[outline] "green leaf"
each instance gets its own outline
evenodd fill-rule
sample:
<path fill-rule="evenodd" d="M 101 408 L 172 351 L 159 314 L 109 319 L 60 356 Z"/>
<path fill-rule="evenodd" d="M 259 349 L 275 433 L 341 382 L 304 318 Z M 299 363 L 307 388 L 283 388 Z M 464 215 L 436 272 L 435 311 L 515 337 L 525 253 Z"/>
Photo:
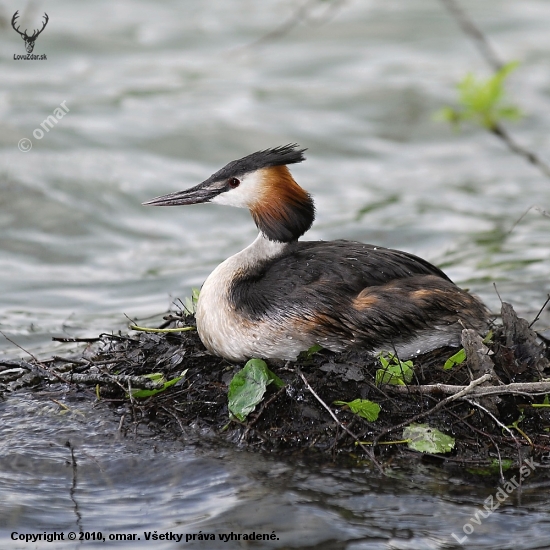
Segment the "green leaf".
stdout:
<path fill-rule="evenodd" d="M 143 378 L 147 378 L 151 380 L 152 381 L 160 382 L 164 377 L 163 373 L 159 372 L 155 373 L 153 373 L 142 375 Z"/>
<path fill-rule="evenodd" d="M 152 390 L 142 389 L 136 389 L 131 391 L 133 398 L 144 398 L 148 397 L 153 396 L 164 391 L 178 382 L 184 377 L 188 370 L 187 368 L 186 370 L 182 372 L 180 376 L 167 381 L 166 382 L 162 374 L 163 373 L 153 373 L 143 376 L 144 378 L 148 378 L 158 383 L 163 383 L 163 386 L 161 388 Z"/>
<path fill-rule="evenodd" d="M 264 360 L 258 359 L 251 359 L 246 363 L 245 367 L 235 374 L 230 383 L 228 395 L 228 406 L 230 413 L 240 421 L 244 421 L 249 413 L 253 411 L 258 403 L 262 400 L 268 385 L 273 382 L 277 388 L 284 387 L 284 382 L 272 372 L 268 368 Z"/>
<path fill-rule="evenodd" d="M 315 344 L 308 349 L 308 350 L 300 352 L 299 357 L 302 360 L 310 360 L 314 354 L 322 350 L 322 346 L 318 344 Z"/>
<path fill-rule="evenodd" d="M 518 107 L 509 105 L 511 106 L 505 106 L 501 107 L 497 110 L 497 114 L 499 119 L 506 119 L 514 121 L 520 119 L 523 115 L 522 111 Z"/>
<path fill-rule="evenodd" d="M 408 440 L 408 448 L 427 453 L 443 453 L 450 452 L 454 447 L 455 443 L 455 439 L 426 424 L 411 424 L 403 430 L 403 439 Z"/>
<path fill-rule="evenodd" d="M 340 401 L 334 401 L 334 405 L 347 405 L 353 413 L 369 421 L 369 422 L 373 422 L 377 420 L 381 409 L 378 404 L 369 400 L 356 399 L 350 402 Z"/>
<path fill-rule="evenodd" d="M 504 82 L 511 72 L 519 65 L 516 61 L 504 66 L 492 76 L 486 79 L 476 77 L 469 72 L 457 86 L 459 97 L 460 109 L 446 107 L 438 113 L 438 118 L 449 122 L 456 127 L 461 121 L 473 120 L 482 126 L 491 130 L 495 128 L 501 119 L 516 120 L 522 116 L 520 109 L 513 105 L 503 105 L 505 95 Z"/>
<path fill-rule="evenodd" d="M 394 356 L 390 356 L 389 359 L 380 354 L 379 359 L 383 367 L 384 368 L 376 370 L 375 381 L 376 385 L 386 384 L 399 385 L 404 385 L 411 382 L 414 373 L 413 368 L 413 361 L 408 361 L 402 362 Z"/>
<path fill-rule="evenodd" d="M 448 122 L 454 124 L 460 122 L 460 118 L 461 116 L 459 112 L 455 109 L 451 107 L 446 106 L 441 109 L 434 114 L 434 119 L 436 120 Z"/>
<path fill-rule="evenodd" d="M 443 367 L 444 370 L 450 370 L 456 365 L 463 363 L 466 359 L 466 354 L 464 348 L 463 348 L 446 360 L 446 361 Z"/>
<path fill-rule="evenodd" d="M 200 290 L 200 289 L 193 287 L 191 297 L 186 297 L 185 300 L 185 308 L 190 314 L 194 314 L 196 311 L 196 306 L 199 298 Z"/>

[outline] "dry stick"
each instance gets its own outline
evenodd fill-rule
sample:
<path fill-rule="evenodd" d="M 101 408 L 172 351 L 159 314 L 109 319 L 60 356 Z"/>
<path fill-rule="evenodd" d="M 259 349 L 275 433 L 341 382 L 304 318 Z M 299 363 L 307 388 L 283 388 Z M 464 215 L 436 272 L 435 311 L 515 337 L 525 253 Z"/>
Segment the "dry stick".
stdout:
<path fill-rule="evenodd" d="M 375 458 L 372 450 L 361 444 L 357 435 L 352 432 L 338 419 L 330 408 L 320 397 L 313 389 L 303 374 L 300 371 L 299 374 L 303 381 L 306 387 L 319 402 L 328 412 L 333 419 L 340 428 L 347 432 L 369 457 L 380 472 L 380 473 L 384 474 L 384 471 L 382 467 Z"/>
<path fill-rule="evenodd" d="M 373 442 L 373 446 L 376 446 L 381 437 L 395 430 L 405 427 L 421 418 L 427 416 L 436 412 L 447 404 L 464 396 L 465 395 L 470 393 L 476 387 L 492 378 L 490 374 L 486 374 L 473 381 L 467 386 L 462 388 L 461 390 L 441 401 L 431 409 L 424 411 L 401 423 L 392 427 L 385 429 L 376 436 Z"/>
<path fill-rule="evenodd" d="M 119 427 L 118 425 L 117 431 L 120 432 L 122 431 L 122 429 L 124 422 L 126 414 L 122 414 L 119 422 Z"/>
<path fill-rule="evenodd" d="M 491 395 L 514 394 L 529 395 L 527 396 L 543 394 L 550 392 L 550 381 L 544 382 L 518 383 L 512 383 L 500 386 L 491 386 L 475 389 L 467 393 L 473 397 L 481 397 Z M 439 384 L 415 386 L 388 386 L 388 390 L 398 393 L 431 394 L 435 394 L 440 393 L 449 394 L 456 399 L 460 393 L 471 387 L 472 383 L 468 386 L 461 386 L 437 383 Z"/>
<path fill-rule="evenodd" d="M 511 430 L 499 420 L 487 409 L 475 401 L 468 399 L 466 399 L 467 402 L 481 409 L 494 419 L 493 420 L 500 426 L 500 427 L 508 432 L 517 444 L 518 444 L 517 438 L 516 438 Z"/>
<path fill-rule="evenodd" d="M 1 334 L 11 343 L 32 357 L 36 361 L 37 365 L 28 364 L 35 368 L 42 370 L 54 376 L 63 382 L 68 384 L 71 383 L 62 376 L 56 372 L 47 368 L 30 352 L 18 344 L 13 340 L 7 336 L 4 332 L 0 330 L 0 334 Z"/>
<path fill-rule="evenodd" d="M 65 343 L 82 343 L 80 342 L 89 343 L 93 343 L 99 341 L 100 341 L 100 337 L 83 338 L 77 337 L 52 337 L 52 341 L 55 341 Z"/>
<path fill-rule="evenodd" d="M 256 417 L 247 424 L 247 430 L 255 425 L 258 421 L 268 406 L 277 399 L 280 395 L 286 391 L 286 386 L 282 386 L 274 395 L 272 395 L 269 399 L 264 402 L 259 410 L 256 415 Z"/>
<path fill-rule="evenodd" d="M 232 422 L 241 426 L 245 429 L 245 430 L 239 437 L 239 441 L 242 441 L 249 431 L 245 428 L 248 428 L 248 424 L 239 420 L 235 417 L 231 415 L 229 424 Z M 251 431 L 260 439 L 266 444 L 269 440 L 258 430 L 254 428 L 250 428 L 250 432 Z M 222 431 L 226 429 L 224 428 Z"/>
<path fill-rule="evenodd" d="M 255 418 L 251 421 L 246 424 L 246 428 L 244 432 L 241 437 L 241 440 L 245 440 L 248 436 L 249 432 L 252 431 L 255 433 L 259 432 L 253 427 L 258 421 L 268 406 L 279 397 L 282 393 L 286 391 L 286 386 L 282 386 L 276 393 L 263 403 Z"/>
<path fill-rule="evenodd" d="M 167 413 L 175 418 L 182 432 L 182 435 L 185 435 L 185 430 L 180 418 L 175 413 L 163 406 L 161 406 L 161 409 L 165 411 Z"/>
<path fill-rule="evenodd" d="M 64 358 L 60 356 L 55 355 L 50 359 L 43 362 L 45 363 L 49 363 L 57 361 L 60 362 L 82 366 L 92 367 L 104 365 L 117 365 L 121 363 L 125 362 L 125 359 L 110 359 L 98 361 L 87 360 L 87 359 L 80 360 Z"/>
<path fill-rule="evenodd" d="M 496 442 L 490 434 L 479 429 L 475 427 L 471 424 L 451 410 L 448 411 L 448 412 L 471 429 L 490 439 L 496 450 L 498 455 L 499 461 L 499 466 L 501 481 L 504 482 L 504 479 L 502 467 L 502 460 L 500 450 Z"/>
<path fill-rule="evenodd" d="M 27 354 L 38 363 L 40 363 L 36 356 L 35 356 L 30 352 L 17 343 L 5 334 L 4 332 L 0 330 L 0 334 L 7 340 L 25 353 Z"/>
<path fill-rule="evenodd" d="M 508 427 L 501 423 L 491 412 L 481 405 L 475 401 L 468 399 L 466 399 L 467 402 L 481 409 L 493 419 L 501 428 L 506 430 L 511 436 L 515 443 L 518 456 L 518 464 L 521 464 L 521 458 L 520 445 L 517 439 Z M 501 477 L 503 477 L 502 466 L 500 460 L 499 461 Z M 499 460 L 500 458 L 500 452 L 499 454 Z"/>
<path fill-rule="evenodd" d="M 540 309 L 533 321 L 529 324 L 529 328 L 530 328 L 539 320 L 540 316 L 550 301 L 550 293 L 549 295 L 548 293 L 547 298 L 543 305 Z"/>
<path fill-rule="evenodd" d="M 129 389 L 123 385 L 131 384 L 132 387 L 136 389 L 143 389 L 152 390 L 161 389 L 164 385 L 164 383 L 153 382 L 149 379 L 141 376 L 123 375 L 100 374 L 96 373 L 90 374 L 68 373 L 68 380 L 63 380 L 64 382 L 69 383 L 98 384 L 118 384 L 125 392 Z M 59 376 L 53 371 L 46 371 L 55 376 Z"/>

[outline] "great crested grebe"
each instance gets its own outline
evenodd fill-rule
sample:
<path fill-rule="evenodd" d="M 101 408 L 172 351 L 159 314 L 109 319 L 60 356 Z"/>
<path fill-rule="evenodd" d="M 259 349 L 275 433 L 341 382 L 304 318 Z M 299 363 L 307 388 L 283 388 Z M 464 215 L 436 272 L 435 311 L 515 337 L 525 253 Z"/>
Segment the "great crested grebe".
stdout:
<path fill-rule="evenodd" d="M 471 328 L 481 331 L 487 326 L 489 312 L 479 300 L 457 286 L 440 270 L 426 261 L 409 253 L 351 241 L 297 241 L 313 224 L 315 213 L 312 197 L 296 183 L 286 165 L 302 162 L 304 150 L 291 144 L 257 152 L 231 162 L 196 187 L 151 199 L 144 205 L 171 206 L 210 202 L 249 209 L 260 233 L 251 245 L 221 263 L 207 278 L 200 292 L 196 313 L 198 333 L 206 348 L 214 354 L 236 361 L 257 357 L 295 360 L 298 354 L 316 344 L 336 352 L 351 348 L 361 348 L 369 352 L 395 351 L 402 359 L 446 345 L 459 346 L 462 328 Z"/>

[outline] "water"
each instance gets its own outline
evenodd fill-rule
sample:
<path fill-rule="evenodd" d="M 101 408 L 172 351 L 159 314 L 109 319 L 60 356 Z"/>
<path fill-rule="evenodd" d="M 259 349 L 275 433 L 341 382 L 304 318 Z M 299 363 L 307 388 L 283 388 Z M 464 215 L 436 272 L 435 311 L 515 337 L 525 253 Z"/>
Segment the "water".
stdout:
<path fill-rule="evenodd" d="M 64 1 L 30 4 L 29 29 L 46 10 L 51 20 L 35 45 L 35 54 L 47 53 L 48 61 L 13 61 L 13 54 L 24 54 L 24 44 L 8 24 L 18 4 L 1 5 L 0 40 L 0 331 L 41 358 L 67 351 L 67 346 L 51 342 L 51 335 L 94 336 L 103 331 L 126 329 L 128 316 L 144 318 L 166 310 L 174 298 L 187 296 L 221 260 L 250 243 L 257 232 L 247 212 L 208 205 L 176 209 L 144 208 L 141 201 L 197 184 L 230 160 L 263 148 L 295 141 L 308 148 L 307 161 L 292 170 L 298 182 L 315 195 L 318 217 L 308 239 L 355 239 L 414 252 L 443 267 L 456 282 L 476 292 L 495 310 L 500 306 L 494 288 L 531 320 L 550 291 L 550 220 L 533 210 L 509 233 L 514 223 L 532 204 L 550 210 L 550 183 L 533 167 L 508 152 L 496 138 L 467 125 L 458 135 L 433 119 L 433 112 L 455 100 L 454 84 L 469 71 L 490 74 L 479 54 L 436 0 L 344 2 L 324 21 L 325 3 L 288 33 L 254 44 L 292 16 L 297 4 L 289 0 L 185 2 L 120 1 L 115 4 L 94 0 L 84 4 Z M 45 396 L 15 395 L 0 404 L 2 419 L 0 511 L 2 549 L 34 547 L 9 540 L 10 531 L 71 530 L 141 533 L 145 530 L 220 533 L 276 530 L 278 548 L 448 548 L 459 545 L 452 537 L 496 489 L 436 467 L 418 466 L 384 481 L 366 468 L 348 468 L 165 442 L 149 434 L 116 439 L 118 421 L 107 408 L 92 409 L 93 394 L 73 405 L 84 413 L 64 414 Z M 550 139 L 548 58 L 550 5 L 542 0 L 505 1 L 463 2 L 505 60 L 518 59 L 522 64 L 510 79 L 509 95 L 526 113 L 524 120 L 509 128 L 519 142 L 546 156 Z M 476 548 L 545 548 L 549 539 L 547 486 L 538 478 L 475 529 L 467 543 Z M 69 110 L 40 140 L 32 132 L 64 102 Z M 25 354 L 2 338 L 0 354 L 11 357 Z M 67 440 L 73 444 L 78 467 L 75 484 Z M 16 146 L 23 137 L 32 140 L 32 149 L 24 154 Z M 187 545 L 215 549 L 215 544 L 194 542 Z M 548 313 L 538 326 L 550 327 Z M 119 548 L 137 544 L 116 542 Z"/>

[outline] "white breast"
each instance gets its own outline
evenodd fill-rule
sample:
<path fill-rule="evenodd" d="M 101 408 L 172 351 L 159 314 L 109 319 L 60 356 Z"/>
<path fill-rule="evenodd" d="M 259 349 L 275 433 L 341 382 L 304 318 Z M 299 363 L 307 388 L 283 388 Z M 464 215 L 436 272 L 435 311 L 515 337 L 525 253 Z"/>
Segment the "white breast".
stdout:
<path fill-rule="evenodd" d="M 237 361 L 245 360 L 254 357 L 276 357 L 284 359 L 295 359 L 299 352 L 310 347 L 298 336 L 289 331 L 287 327 L 272 325 L 265 322 L 255 322 L 242 316 L 229 300 L 229 289 L 232 281 L 262 260 L 274 257 L 282 253 L 287 244 L 271 241 L 260 233 L 257 239 L 247 248 L 221 263 L 207 278 L 200 292 L 196 316 L 198 333 L 203 343 L 212 353 Z"/>

